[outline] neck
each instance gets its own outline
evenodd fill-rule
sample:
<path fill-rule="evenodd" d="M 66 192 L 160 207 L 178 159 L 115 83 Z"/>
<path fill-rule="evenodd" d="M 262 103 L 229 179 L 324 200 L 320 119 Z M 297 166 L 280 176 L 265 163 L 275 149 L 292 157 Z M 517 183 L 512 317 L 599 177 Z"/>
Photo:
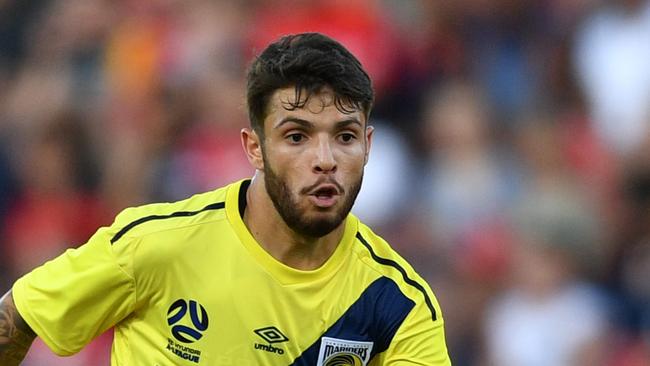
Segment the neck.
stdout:
<path fill-rule="evenodd" d="M 247 206 L 242 219 L 252 235 L 262 248 L 277 260 L 290 267 L 301 270 L 313 270 L 321 267 L 334 252 L 344 233 L 345 221 L 331 232 L 322 237 L 310 237 L 299 234 L 288 226 L 276 209 L 265 187 L 263 173 L 257 172 L 253 179 L 247 192 Z"/>

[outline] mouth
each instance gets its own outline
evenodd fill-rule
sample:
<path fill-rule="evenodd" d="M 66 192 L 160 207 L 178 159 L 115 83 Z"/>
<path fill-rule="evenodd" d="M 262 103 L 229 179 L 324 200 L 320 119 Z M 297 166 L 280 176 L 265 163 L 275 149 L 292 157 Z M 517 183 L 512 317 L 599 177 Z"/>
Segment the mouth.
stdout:
<path fill-rule="evenodd" d="M 323 184 L 316 187 L 308 193 L 308 195 L 313 203 L 318 207 L 323 208 L 328 208 L 334 206 L 338 200 L 340 196 L 340 192 L 336 185 L 330 184 Z"/>

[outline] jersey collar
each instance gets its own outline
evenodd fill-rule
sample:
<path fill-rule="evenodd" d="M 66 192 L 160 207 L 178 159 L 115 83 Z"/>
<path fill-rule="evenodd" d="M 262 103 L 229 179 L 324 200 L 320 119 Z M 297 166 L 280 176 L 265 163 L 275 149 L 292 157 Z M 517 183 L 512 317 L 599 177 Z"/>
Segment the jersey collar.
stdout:
<path fill-rule="evenodd" d="M 345 221 L 344 233 L 332 256 L 318 269 L 308 271 L 295 269 L 284 264 L 276 259 L 263 249 L 250 232 L 243 221 L 242 216 L 246 206 L 246 192 L 251 180 L 243 180 L 229 186 L 226 199 L 226 211 L 227 217 L 242 244 L 255 260 L 272 276 L 283 285 L 299 284 L 329 278 L 341 266 L 350 254 L 355 235 L 358 228 L 358 219 L 350 213 Z"/>

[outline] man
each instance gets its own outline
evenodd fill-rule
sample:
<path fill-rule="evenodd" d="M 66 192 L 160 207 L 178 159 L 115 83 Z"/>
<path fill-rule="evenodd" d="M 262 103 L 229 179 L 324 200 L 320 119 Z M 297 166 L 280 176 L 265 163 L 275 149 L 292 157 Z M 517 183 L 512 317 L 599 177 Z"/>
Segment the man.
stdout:
<path fill-rule="evenodd" d="M 248 106 L 252 128 L 242 129 L 241 138 L 245 153 L 256 171 L 254 177 L 177 203 L 156 204 L 124 210 L 110 227 L 102 228 L 84 245 L 68 252 L 19 279 L 0 304 L 0 365 L 18 365 L 36 334 L 57 354 L 68 355 L 77 352 L 94 337 L 115 326 L 111 365 L 449 365 L 440 308 L 428 286 L 386 243 L 349 212 L 360 189 L 374 130 L 367 123 L 374 96 L 369 78 L 355 57 L 336 41 L 319 34 L 309 33 L 284 37 L 264 50 L 251 66 L 248 75 Z"/>

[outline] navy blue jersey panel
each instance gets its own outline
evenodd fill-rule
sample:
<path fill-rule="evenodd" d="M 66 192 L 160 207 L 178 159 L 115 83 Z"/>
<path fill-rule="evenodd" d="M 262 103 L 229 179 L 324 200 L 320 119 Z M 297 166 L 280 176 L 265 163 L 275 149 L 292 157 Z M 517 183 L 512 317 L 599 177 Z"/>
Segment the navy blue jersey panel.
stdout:
<path fill-rule="evenodd" d="M 390 344 L 395 334 L 415 304 L 412 300 L 405 296 L 394 281 L 386 277 L 381 277 L 368 286 L 355 303 L 321 336 L 352 341 L 359 341 L 374 342 L 371 357 L 386 350 Z M 299 366 L 313 366 L 317 363 L 321 342 L 321 337 L 294 360 L 292 365 Z"/>

